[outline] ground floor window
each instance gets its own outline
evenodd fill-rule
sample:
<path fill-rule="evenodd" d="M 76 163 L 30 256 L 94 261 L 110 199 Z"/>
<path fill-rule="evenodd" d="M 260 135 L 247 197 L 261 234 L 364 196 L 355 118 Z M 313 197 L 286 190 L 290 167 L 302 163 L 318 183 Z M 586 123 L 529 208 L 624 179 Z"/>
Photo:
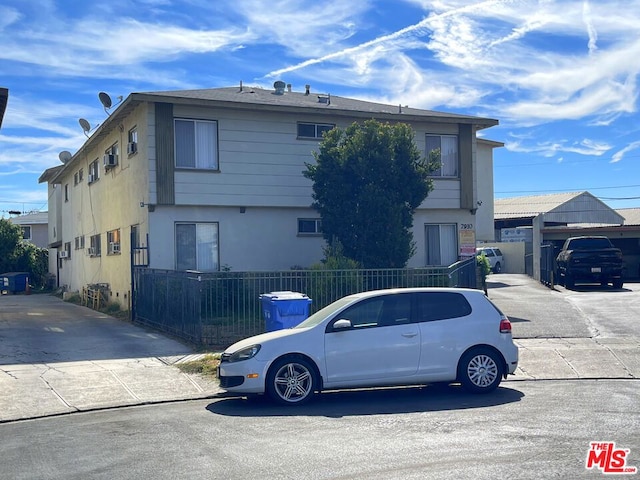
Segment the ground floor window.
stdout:
<path fill-rule="evenodd" d="M 176 242 L 176 270 L 215 271 L 219 270 L 218 226 L 218 223 L 177 223 L 175 228 Z"/>
<path fill-rule="evenodd" d="M 457 231 L 456 224 L 426 224 L 425 229 L 426 261 L 426 265 L 431 266 L 447 266 L 455 263 L 458 259 Z"/>

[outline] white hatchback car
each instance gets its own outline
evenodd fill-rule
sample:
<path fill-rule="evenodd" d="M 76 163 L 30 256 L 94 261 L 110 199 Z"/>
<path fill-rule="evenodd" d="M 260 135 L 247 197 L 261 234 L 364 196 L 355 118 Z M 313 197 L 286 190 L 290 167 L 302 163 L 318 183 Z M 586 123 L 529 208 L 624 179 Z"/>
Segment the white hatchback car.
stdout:
<path fill-rule="evenodd" d="M 345 297 L 323 308 L 295 327 L 266 333 L 245 339 L 227 348 L 222 355 L 218 372 L 221 387 L 228 391 L 243 394 L 266 394 L 281 404 L 301 404 L 310 399 L 315 392 L 328 389 L 460 382 L 468 391 L 480 393 L 493 391 L 506 376 L 515 372 L 518 362 L 518 347 L 513 343 L 510 320 L 479 290 L 452 288 L 408 288 L 364 292 Z"/>

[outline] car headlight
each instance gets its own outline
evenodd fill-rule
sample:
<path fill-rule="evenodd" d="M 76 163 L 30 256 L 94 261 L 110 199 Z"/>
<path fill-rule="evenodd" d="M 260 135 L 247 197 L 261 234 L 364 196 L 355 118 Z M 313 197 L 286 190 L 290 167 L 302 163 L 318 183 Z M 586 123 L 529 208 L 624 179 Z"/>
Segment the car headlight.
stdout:
<path fill-rule="evenodd" d="M 247 360 L 253 358 L 259 351 L 262 345 L 253 345 L 242 349 L 235 352 L 228 357 L 228 362 L 237 362 Z"/>

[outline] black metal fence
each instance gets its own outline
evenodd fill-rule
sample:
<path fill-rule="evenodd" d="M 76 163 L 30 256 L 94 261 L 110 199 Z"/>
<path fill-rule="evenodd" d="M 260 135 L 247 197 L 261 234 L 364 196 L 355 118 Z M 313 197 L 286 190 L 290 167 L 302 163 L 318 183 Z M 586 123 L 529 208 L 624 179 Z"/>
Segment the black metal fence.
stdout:
<path fill-rule="evenodd" d="M 448 267 L 362 270 L 299 270 L 268 272 L 217 272 L 213 273 L 183 272 L 135 267 L 134 272 L 135 321 L 169 333 L 194 343 L 221 347 L 226 346 L 242 338 L 263 332 L 265 327 L 261 307 L 260 294 L 278 291 L 291 291 L 303 293 L 312 299 L 311 313 L 348 294 L 385 288 L 433 286 L 450 286 L 476 288 L 476 258 L 471 258 Z"/>
<path fill-rule="evenodd" d="M 540 279 L 541 283 L 553 288 L 556 280 L 554 277 L 556 268 L 554 245 L 550 244 L 546 245 L 542 245 L 541 248 Z"/>

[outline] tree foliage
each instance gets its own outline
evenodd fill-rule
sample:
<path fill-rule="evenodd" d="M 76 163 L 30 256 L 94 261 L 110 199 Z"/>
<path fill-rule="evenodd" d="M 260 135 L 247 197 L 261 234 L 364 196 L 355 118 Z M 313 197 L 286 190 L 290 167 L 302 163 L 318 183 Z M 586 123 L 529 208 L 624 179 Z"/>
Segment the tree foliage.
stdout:
<path fill-rule="evenodd" d="M 30 283 L 38 287 L 44 287 L 46 284 L 46 279 L 48 271 L 48 249 L 39 248 L 32 244 L 22 240 L 22 231 L 20 226 L 13 224 L 6 219 L 0 219 L 0 273 L 15 272 L 30 272 Z"/>
<path fill-rule="evenodd" d="M 410 126 L 402 123 L 392 124 L 369 120 L 361 124 L 355 123 L 343 129 L 337 127 L 325 133 L 318 152 L 314 153 L 316 165 L 307 164 L 303 175 L 313 181 L 314 208 L 318 210 L 322 219 L 323 236 L 330 246 L 336 239 L 342 245 L 345 256 L 356 261 L 364 268 L 403 268 L 415 251 L 412 232 L 413 214 L 434 186 L 428 176 L 437 166 L 437 154 L 427 159 L 423 158 L 414 142 L 414 133 Z"/>

